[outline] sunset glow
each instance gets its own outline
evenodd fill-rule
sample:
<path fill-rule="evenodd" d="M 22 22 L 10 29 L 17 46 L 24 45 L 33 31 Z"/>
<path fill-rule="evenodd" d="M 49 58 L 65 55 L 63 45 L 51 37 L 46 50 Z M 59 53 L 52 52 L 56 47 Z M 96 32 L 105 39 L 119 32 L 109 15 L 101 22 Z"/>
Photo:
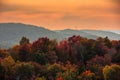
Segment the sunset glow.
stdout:
<path fill-rule="evenodd" d="M 120 0 L 0 0 L 0 13 L 1 17 L 0 19 L 0 23 L 5 23 L 12 22 L 29 24 L 41 26 L 47 28 L 51 30 L 56 30 L 69 28 L 72 29 L 93 29 L 98 30 L 96 29 L 105 30 L 120 30 Z"/>

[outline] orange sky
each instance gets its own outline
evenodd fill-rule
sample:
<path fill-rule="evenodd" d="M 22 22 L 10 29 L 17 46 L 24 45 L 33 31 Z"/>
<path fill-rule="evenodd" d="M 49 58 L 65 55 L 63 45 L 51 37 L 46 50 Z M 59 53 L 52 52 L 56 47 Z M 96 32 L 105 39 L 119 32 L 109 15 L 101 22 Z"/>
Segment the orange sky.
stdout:
<path fill-rule="evenodd" d="M 71 29 L 91 29 L 110 30 L 120 30 L 120 0 L 0 0 L 0 13 L 1 17 L 0 19 L 0 23 L 7 22 L 11 22 L 24 23 L 36 25 L 42 26 L 49 29 L 54 30 L 70 28 Z"/>

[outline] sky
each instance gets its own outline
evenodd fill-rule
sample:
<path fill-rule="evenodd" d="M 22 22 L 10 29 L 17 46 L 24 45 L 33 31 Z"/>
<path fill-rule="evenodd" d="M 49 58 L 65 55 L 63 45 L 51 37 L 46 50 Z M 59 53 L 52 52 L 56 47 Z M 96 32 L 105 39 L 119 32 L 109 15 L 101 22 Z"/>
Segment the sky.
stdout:
<path fill-rule="evenodd" d="M 53 30 L 71 29 L 84 29 L 103 30 L 120 30 L 120 0 L 0 0 L 0 23 L 7 23 L 11 22 L 20 23 L 30 24 L 34 25 L 41 26 L 48 29 Z"/>

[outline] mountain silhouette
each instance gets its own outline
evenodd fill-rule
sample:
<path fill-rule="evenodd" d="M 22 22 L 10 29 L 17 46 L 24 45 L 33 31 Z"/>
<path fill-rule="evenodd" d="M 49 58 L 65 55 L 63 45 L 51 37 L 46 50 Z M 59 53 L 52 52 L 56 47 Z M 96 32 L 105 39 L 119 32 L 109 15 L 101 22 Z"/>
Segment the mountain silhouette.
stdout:
<path fill-rule="evenodd" d="M 114 40 L 120 40 L 120 34 L 119 34 L 112 32 L 108 31 L 96 30 L 71 30 L 73 29 L 58 30 L 54 31 L 43 28 L 43 27 L 31 25 L 19 23 L 0 23 L 0 48 L 8 48 L 16 44 L 19 44 L 19 42 L 21 38 L 22 37 L 24 36 L 30 39 L 31 43 L 32 42 L 36 40 L 41 37 L 47 37 L 51 39 L 55 39 L 59 41 L 60 41 L 74 35 L 79 35 L 83 37 L 85 37 L 91 39 L 95 39 L 99 37 L 104 37 L 108 36 L 109 39 Z"/>

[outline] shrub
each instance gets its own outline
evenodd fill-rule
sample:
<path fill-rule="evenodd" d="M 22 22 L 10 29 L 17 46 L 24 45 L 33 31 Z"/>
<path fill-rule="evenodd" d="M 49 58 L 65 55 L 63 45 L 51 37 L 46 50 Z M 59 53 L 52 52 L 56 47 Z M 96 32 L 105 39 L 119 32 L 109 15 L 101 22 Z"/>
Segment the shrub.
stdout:
<path fill-rule="evenodd" d="M 45 77 L 38 77 L 34 80 L 46 80 Z"/>
<path fill-rule="evenodd" d="M 56 64 L 56 63 L 52 65 L 48 65 L 48 69 L 47 67 L 48 73 L 48 77 L 51 78 L 49 77 L 54 78 L 55 78 L 57 73 L 60 72 L 62 72 L 62 66 L 60 64 Z"/>
<path fill-rule="evenodd" d="M 78 77 L 78 80 L 95 80 L 95 74 L 89 70 L 87 70 L 81 74 L 82 75 Z"/>
<path fill-rule="evenodd" d="M 104 79 L 107 80 L 119 80 L 120 78 L 120 65 L 112 64 L 114 65 L 109 66 L 105 66 L 103 70 Z"/>
<path fill-rule="evenodd" d="M 34 73 L 34 66 L 30 64 L 32 63 L 21 62 L 20 63 L 16 63 L 15 67 L 14 65 L 15 74 L 16 78 L 20 78 L 22 80 L 30 79 Z"/>

